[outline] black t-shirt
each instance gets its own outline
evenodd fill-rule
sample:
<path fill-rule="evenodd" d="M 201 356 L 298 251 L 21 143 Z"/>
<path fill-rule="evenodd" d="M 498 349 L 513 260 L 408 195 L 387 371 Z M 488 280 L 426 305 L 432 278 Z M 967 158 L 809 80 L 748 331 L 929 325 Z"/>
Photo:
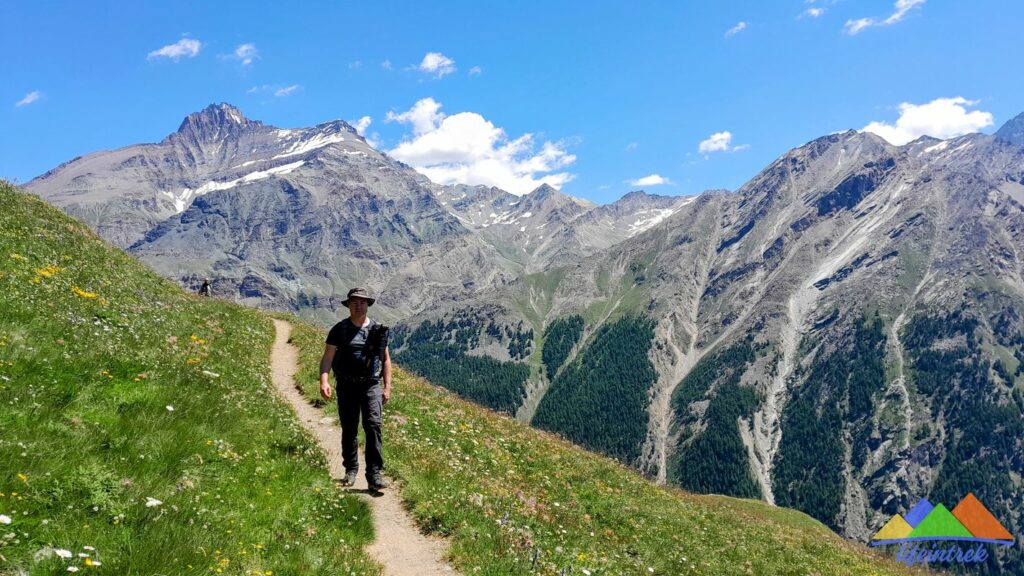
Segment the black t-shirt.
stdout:
<path fill-rule="evenodd" d="M 350 380 L 358 378 L 373 377 L 379 376 L 377 368 L 380 364 L 380 361 L 374 362 L 372 369 L 367 367 L 368 361 L 366 342 L 370 328 L 377 323 L 371 319 L 366 325 L 361 327 L 355 326 L 350 319 L 346 318 L 336 324 L 329 332 L 325 343 L 337 347 L 332 366 L 335 376 L 339 380 Z"/>

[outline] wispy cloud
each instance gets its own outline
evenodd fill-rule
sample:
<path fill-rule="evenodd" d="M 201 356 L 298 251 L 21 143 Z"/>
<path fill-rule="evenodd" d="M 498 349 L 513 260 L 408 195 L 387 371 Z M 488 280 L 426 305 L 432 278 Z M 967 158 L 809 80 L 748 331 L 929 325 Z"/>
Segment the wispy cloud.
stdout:
<path fill-rule="evenodd" d="M 798 18 L 803 18 L 807 17 L 812 18 L 817 18 L 821 16 L 825 13 L 825 9 L 818 7 L 812 7 L 804 11 Z"/>
<path fill-rule="evenodd" d="M 360 60 L 356 60 L 348 63 L 348 68 L 351 69 L 361 69 L 362 67 L 362 63 Z"/>
<path fill-rule="evenodd" d="M 412 166 L 435 182 L 443 184 L 462 183 L 466 184 L 496 186 L 515 194 L 522 195 L 545 183 L 558 188 L 574 178 L 573 174 L 559 170 L 571 165 L 577 158 L 566 150 L 566 143 L 545 141 L 536 151 L 533 135 L 529 133 L 511 140 L 504 131 L 474 111 L 447 115 L 441 112 L 442 105 L 431 98 L 426 98 L 417 102 L 410 110 L 399 113 L 389 112 L 386 120 L 410 125 L 413 133 L 387 154 Z"/>
<path fill-rule="evenodd" d="M 421 72 L 434 75 L 435 79 L 439 79 L 456 71 L 455 61 L 439 52 L 428 52 L 424 57 L 420 64 L 414 68 Z"/>
<path fill-rule="evenodd" d="M 234 51 L 233 58 L 241 62 L 242 66 L 248 66 L 252 64 L 255 59 L 259 58 L 259 52 L 253 43 L 246 43 L 238 46 Z"/>
<path fill-rule="evenodd" d="M 991 113 L 978 110 L 968 111 L 966 107 L 973 107 L 980 103 L 961 97 L 939 98 L 927 103 L 918 105 L 905 102 L 899 105 L 900 115 L 894 124 L 877 121 L 873 121 L 863 128 L 863 131 L 876 134 L 896 145 L 901 145 L 925 135 L 944 139 L 974 132 L 992 125 L 994 121 Z"/>
<path fill-rule="evenodd" d="M 926 0 L 897 0 L 894 6 L 894 12 L 886 18 L 882 19 L 874 17 L 870 17 L 848 20 L 844 26 L 844 31 L 850 35 L 855 35 L 867 28 L 875 26 L 888 26 L 900 22 L 911 9 L 923 5 Z"/>
<path fill-rule="evenodd" d="M 729 38 L 733 36 L 746 29 L 749 25 L 744 21 L 740 21 L 734 26 L 728 30 L 725 34 L 725 38 Z"/>
<path fill-rule="evenodd" d="M 733 146 L 731 143 L 733 136 L 730 130 L 714 133 L 698 144 L 698 152 L 705 155 L 716 152 L 734 152 L 748 149 L 749 145 L 741 145 Z"/>
<path fill-rule="evenodd" d="M 27 94 L 20 100 L 14 106 L 18 108 L 22 107 L 27 106 L 38 101 L 42 95 L 40 91 L 36 90 Z"/>
<path fill-rule="evenodd" d="M 359 135 L 364 135 L 366 130 L 372 123 L 372 117 L 368 116 L 363 116 L 353 123 L 352 124 L 355 129 Z"/>
<path fill-rule="evenodd" d="M 482 67 L 478 66 L 473 66 L 469 71 L 470 76 L 471 75 L 479 75 L 483 73 Z"/>
<path fill-rule="evenodd" d="M 189 38 L 183 38 L 177 42 L 152 51 L 148 54 L 147 59 L 152 60 L 159 58 L 167 58 L 176 62 L 183 57 L 191 58 L 198 55 L 202 46 L 201 42 L 197 40 Z"/>
<path fill-rule="evenodd" d="M 393 69 L 393 65 L 389 59 L 387 59 L 382 62 L 381 63 L 381 68 L 385 70 L 389 71 Z"/>
<path fill-rule="evenodd" d="M 632 151 L 637 149 L 640 145 L 639 143 L 634 141 L 635 142 L 631 142 L 625 147 L 625 151 L 628 152 Z"/>
<path fill-rule="evenodd" d="M 372 123 L 372 117 L 367 115 L 362 117 L 355 121 L 349 122 L 356 130 L 359 135 L 364 137 L 364 138 L 370 146 L 378 150 L 382 148 L 383 146 L 379 133 L 375 132 L 371 134 L 368 133 L 368 129 Z"/>
<path fill-rule="evenodd" d="M 627 183 L 633 186 L 652 186 L 668 184 L 671 183 L 669 179 L 658 174 L 650 174 L 650 175 L 640 178 L 632 180 L 628 180 Z"/>
<path fill-rule="evenodd" d="M 295 84 L 286 87 L 280 88 L 274 91 L 274 97 L 284 97 L 290 95 L 302 87 L 299 85 Z"/>

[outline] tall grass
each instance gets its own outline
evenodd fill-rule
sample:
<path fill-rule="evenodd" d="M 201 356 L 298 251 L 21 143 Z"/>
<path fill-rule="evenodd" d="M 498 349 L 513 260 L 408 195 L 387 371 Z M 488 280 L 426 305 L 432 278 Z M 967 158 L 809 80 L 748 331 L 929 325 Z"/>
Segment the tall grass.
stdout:
<path fill-rule="evenodd" d="M 374 536 L 367 503 L 337 490 L 326 473 L 322 452 L 297 423 L 289 408 L 274 397 L 267 367 L 273 329 L 268 317 L 256 311 L 186 294 L 119 251 L 108 246 L 80 224 L 6 183 L 0 183 L 0 342 L 0 574 L 67 574 L 69 570 L 100 574 L 377 574 L 380 570 L 361 549 Z"/>

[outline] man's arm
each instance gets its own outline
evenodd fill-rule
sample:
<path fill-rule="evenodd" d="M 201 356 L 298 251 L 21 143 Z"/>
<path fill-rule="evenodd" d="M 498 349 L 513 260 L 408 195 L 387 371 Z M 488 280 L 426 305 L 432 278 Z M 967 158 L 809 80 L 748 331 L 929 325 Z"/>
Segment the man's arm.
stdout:
<path fill-rule="evenodd" d="M 319 379 L 321 396 L 328 401 L 332 395 L 332 391 L 329 380 L 329 374 L 332 366 L 333 360 L 337 347 L 329 344 L 325 346 L 325 350 L 320 362 L 320 372 Z"/>
<path fill-rule="evenodd" d="M 382 399 L 385 404 L 389 401 L 391 394 L 391 362 L 389 349 L 385 348 L 383 367 L 382 371 L 383 381 Z"/>

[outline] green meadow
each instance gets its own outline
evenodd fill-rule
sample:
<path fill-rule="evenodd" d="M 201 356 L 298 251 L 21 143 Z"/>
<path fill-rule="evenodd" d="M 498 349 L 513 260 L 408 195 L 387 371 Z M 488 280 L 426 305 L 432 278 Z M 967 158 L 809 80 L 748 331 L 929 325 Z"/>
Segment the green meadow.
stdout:
<path fill-rule="evenodd" d="M 380 569 L 361 550 L 374 536 L 367 503 L 337 490 L 327 474 L 322 452 L 297 424 L 290 409 L 273 395 L 267 366 L 274 329 L 268 317 L 252 309 L 191 296 L 93 235 L 85 226 L 5 183 L 0 184 L 0 341 L 0 516 L 0 574 L 154 574 L 377 574 Z"/>

